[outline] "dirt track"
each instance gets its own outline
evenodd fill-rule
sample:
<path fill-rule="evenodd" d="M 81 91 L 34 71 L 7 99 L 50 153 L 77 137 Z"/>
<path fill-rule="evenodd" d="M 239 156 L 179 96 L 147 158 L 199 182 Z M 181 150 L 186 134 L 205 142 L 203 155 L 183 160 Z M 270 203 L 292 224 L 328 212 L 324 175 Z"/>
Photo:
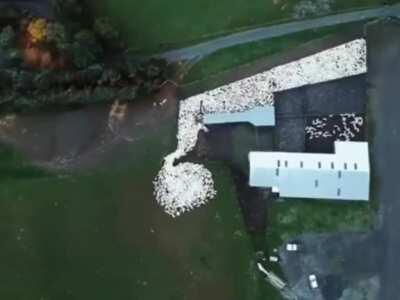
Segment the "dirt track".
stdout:
<path fill-rule="evenodd" d="M 77 110 L 55 113 L 42 113 L 31 115 L 3 116 L 1 120 L 9 120 L 2 125 L 0 118 L 0 142 L 13 146 L 36 164 L 57 168 L 84 168 L 94 166 L 101 161 L 112 161 L 110 151 L 116 144 L 125 143 L 139 143 L 149 132 L 156 132 L 164 126 L 169 126 L 164 122 L 177 114 L 177 107 L 176 88 L 168 83 L 158 94 L 152 97 L 148 97 L 126 105 L 126 110 L 119 118 L 110 116 L 112 105 L 93 105 Z"/>

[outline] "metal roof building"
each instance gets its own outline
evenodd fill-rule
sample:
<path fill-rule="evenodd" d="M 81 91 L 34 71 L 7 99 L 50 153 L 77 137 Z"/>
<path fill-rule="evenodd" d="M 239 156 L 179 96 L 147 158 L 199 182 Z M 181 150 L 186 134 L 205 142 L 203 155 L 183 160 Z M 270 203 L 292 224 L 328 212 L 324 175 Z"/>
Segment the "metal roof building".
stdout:
<path fill-rule="evenodd" d="M 211 113 L 205 113 L 203 117 L 203 121 L 205 125 L 217 124 L 236 123 L 249 123 L 255 126 L 275 126 L 275 110 L 274 106 L 265 106 L 263 107 L 255 107 L 255 108 L 240 112 L 233 112 Z"/>
<path fill-rule="evenodd" d="M 279 193 L 281 197 L 300 198 L 334 199 L 343 200 L 369 200 L 370 169 L 369 162 L 368 143 L 364 142 L 349 142 L 335 141 L 335 154 L 296 153 L 282 152 L 249 152 L 250 174 L 249 185 L 255 187 L 266 187 L 271 188 L 274 192 Z"/>

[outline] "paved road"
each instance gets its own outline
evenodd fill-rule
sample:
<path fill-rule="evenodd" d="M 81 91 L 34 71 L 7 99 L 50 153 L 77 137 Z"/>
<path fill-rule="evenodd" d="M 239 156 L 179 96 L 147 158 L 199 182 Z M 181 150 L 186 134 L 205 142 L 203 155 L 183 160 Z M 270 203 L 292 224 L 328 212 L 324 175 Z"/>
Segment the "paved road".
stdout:
<path fill-rule="evenodd" d="M 392 16 L 400 16 L 400 3 L 392 6 L 386 6 L 378 8 L 339 14 L 301 21 L 297 21 L 265 27 L 255 29 L 233 34 L 215 39 L 192 46 L 180 49 L 172 50 L 164 53 L 159 56 L 172 61 L 197 59 L 221 49 L 227 48 L 232 46 L 285 35 L 310 29 L 364 20 L 372 18 Z"/>
<path fill-rule="evenodd" d="M 381 25 L 368 29 L 368 53 L 369 57 L 368 64 L 369 72 L 368 76 L 371 86 L 369 107 L 372 117 L 376 121 L 372 136 L 372 143 L 370 149 L 373 158 L 372 166 L 378 180 L 376 197 L 380 200 L 382 212 L 382 225 L 381 234 L 383 251 L 382 255 L 384 260 L 381 267 L 381 288 L 379 300 L 390 300 L 399 299 L 400 277 L 400 186 L 399 181 L 400 159 L 400 103 L 399 99 L 400 89 L 398 79 L 400 75 L 400 25 Z"/>

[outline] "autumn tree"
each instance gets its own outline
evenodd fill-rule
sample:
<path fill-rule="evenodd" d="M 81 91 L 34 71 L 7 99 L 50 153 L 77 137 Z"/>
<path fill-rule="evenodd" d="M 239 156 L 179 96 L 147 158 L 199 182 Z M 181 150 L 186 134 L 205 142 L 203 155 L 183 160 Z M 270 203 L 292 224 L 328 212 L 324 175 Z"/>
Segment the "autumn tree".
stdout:
<path fill-rule="evenodd" d="M 36 43 L 40 43 L 46 41 L 48 32 L 48 24 L 46 20 L 42 18 L 36 18 L 38 19 L 33 19 L 29 24 L 27 30 L 29 37 L 30 41 L 35 44 Z"/>

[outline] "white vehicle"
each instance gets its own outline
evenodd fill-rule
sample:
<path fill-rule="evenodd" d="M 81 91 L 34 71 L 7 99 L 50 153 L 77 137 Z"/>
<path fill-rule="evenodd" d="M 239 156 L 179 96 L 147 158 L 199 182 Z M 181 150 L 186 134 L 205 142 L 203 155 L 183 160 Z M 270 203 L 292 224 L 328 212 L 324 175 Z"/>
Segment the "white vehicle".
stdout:
<path fill-rule="evenodd" d="M 299 244 L 295 243 L 287 243 L 286 246 L 286 250 L 292 252 L 298 251 L 299 249 Z"/>
<path fill-rule="evenodd" d="M 310 276 L 309 274 L 309 279 L 310 287 L 313 289 L 317 289 L 319 287 L 316 275 L 315 274 L 311 274 Z"/>
<path fill-rule="evenodd" d="M 278 262 L 279 261 L 279 257 L 277 256 L 269 256 L 269 261 L 272 262 Z"/>

